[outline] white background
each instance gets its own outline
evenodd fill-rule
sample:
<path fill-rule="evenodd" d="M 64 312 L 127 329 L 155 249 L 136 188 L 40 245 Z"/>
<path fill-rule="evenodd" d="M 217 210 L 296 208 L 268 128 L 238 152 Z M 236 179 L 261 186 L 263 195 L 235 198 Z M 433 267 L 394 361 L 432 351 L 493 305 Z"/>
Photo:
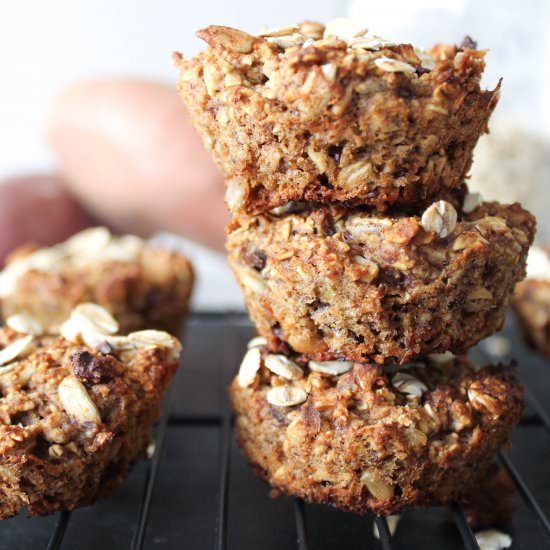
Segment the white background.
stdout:
<path fill-rule="evenodd" d="M 427 45 L 437 41 L 460 41 L 465 34 L 471 34 L 481 46 L 490 48 L 485 84 L 492 87 L 500 76 L 504 77 L 503 95 L 498 110 L 500 118 L 513 123 L 521 123 L 531 131 L 547 134 L 550 127 L 550 72 L 548 68 L 550 3 L 543 0 L 415 0 L 308 0 L 244 1 L 200 0 L 191 2 L 183 0 L 34 0 L 0 1 L 0 68 L 2 76 L 0 95 L 0 178 L 25 172 L 53 170 L 56 165 L 44 140 L 44 122 L 49 101 L 54 94 L 65 86 L 79 79 L 102 76 L 137 76 L 175 83 L 176 73 L 171 64 L 171 52 L 178 49 L 188 56 L 197 52 L 203 45 L 194 35 L 194 31 L 209 24 L 228 24 L 254 33 L 264 24 L 272 28 L 306 19 L 326 20 L 347 14 L 363 20 L 370 30 L 391 39 Z M 198 263 L 202 283 L 196 303 L 201 307 L 240 307 L 240 297 L 220 257 L 203 253 L 196 247 L 189 251 Z M 546 207 L 549 192 L 545 190 L 539 201 Z M 529 185 L 522 180 L 515 185 Z"/>

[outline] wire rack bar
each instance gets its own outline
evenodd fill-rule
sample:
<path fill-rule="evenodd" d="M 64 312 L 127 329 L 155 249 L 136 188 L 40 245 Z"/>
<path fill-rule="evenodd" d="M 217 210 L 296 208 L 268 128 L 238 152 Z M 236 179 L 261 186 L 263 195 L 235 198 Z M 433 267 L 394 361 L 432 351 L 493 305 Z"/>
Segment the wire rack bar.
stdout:
<path fill-rule="evenodd" d="M 297 541 L 297 546 L 298 550 L 308 550 L 307 533 L 305 519 L 305 509 L 304 502 L 300 499 L 294 499 L 293 504 L 296 529 Z"/>
<path fill-rule="evenodd" d="M 480 550 L 479 545 L 471 528 L 467 521 L 462 507 L 455 503 L 450 506 L 456 524 L 464 543 L 465 548 L 468 550 Z"/>
<path fill-rule="evenodd" d="M 506 469 L 512 478 L 522 497 L 531 510 L 536 515 L 538 520 L 545 528 L 548 534 L 550 534 L 550 522 L 540 505 L 528 487 L 513 463 L 507 455 L 503 453 L 499 453 L 498 458 L 501 463 Z"/>
<path fill-rule="evenodd" d="M 222 422 L 222 436 L 221 463 L 219 483 L 218 517 L 217 522 L 216 545 L 216 550 L 225 550 L 227 543 L 227 527 L 228 505 L 228 493 L 231 447 L 231 412 L 228 410 Z"/>
<path fill-rule="evenodd" d="M 535 397 L 529 387 L 524 384 L 525 399 L 527 403 L 534 411 L 538 416 L 542 422 L 546 430 L 550 433 L 550 417 L 544 408 L 541 404 Z"/>
<path fill-rule="evenodd" d="M 171 415 L 168 420 L 169 426 L 201 427 L 214 427 L 221 426 L 223 421 L 222 416 L 214 415 L 195 416 L 181 415 Z"/>
<path fill-rule="evenodd" d="M 379 537 L 383 550 L 392 550 L 391 535 L 386 517 L 380 516 L 375 516 L 374 520 L 378 531 Z"/>
<path fill-rule="evenodd" d="M 166 410 L 159 423 L 155 441 L 155 451 L 149 466 L 146 477 L 142 499 L 140 505 L 136 527 L 134 531 L 130 547 L 133 550 L 141 550 L 143 546 L 145 538 L 151 504 L 160 463 L 169 423 L 169 411 L 173 393 L 170 389 L 166 401 Z"/>
<path fill-rule="evenodd" d="M 61 547 L 64 536 L 72 513 L 67 511 L 63 511 L 58 514 L 58 517 L 56 523 L 47 545 L 46 550 L 57 550 Z"/>
<path fill-rule="evenodd" d="M 222 418 L 220 468 L 218 511 L 215 546 L 216 550 L 224 550 L 227 546 L 228 500 L 228 494 L 232 439 L 232 414 L 227 391 L 227 385 L 229 381 L 230 373 L 234 372 L 239 359 L 236 343 L 238 339 L 235 328 L 239 317 L 233 314 L 227 315 L 228 326 L 224 334 L 224 359 L 219 371 L 220 381 L 220 401 L 223 413 Z"/>

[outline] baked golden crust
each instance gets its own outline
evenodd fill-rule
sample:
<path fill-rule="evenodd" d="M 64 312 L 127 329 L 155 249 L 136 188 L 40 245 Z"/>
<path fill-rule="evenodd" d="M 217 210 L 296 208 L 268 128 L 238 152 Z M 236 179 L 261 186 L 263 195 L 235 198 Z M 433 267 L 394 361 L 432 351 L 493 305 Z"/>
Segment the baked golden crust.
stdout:
<path fill-rule="evenodd" d="M 85 345 L 78 336 L 74 343 L 60 337 L 25 336 L 5 326 L 0 329 L 0 354 L 14 342 L 28 342 L 10 362 L 3 362 L 0 369 L 0 518 L 13 517 L 23 506 L 31 516 L 42 515 L 65 509 L 69 510 L 89 504 L 109 494 L 120 485 L 134 462 L 145 457 L 147 448 L 151 441 L 151 426 L 159 417 L 162 396 L 178 365 L 179 343 L 165 333 L 160 333 L 172 347 L 153 344 L 126 348 L 122 355 L 109 346 L 107 355 Z"/>
<path fill-rule="evenodd" d="M 490 366 L 478 370 L 465 358 L 453 358 L 449 362 L 409 368 L 396 371 L 374 364 L 353 364 L 347 372 L 338 376 L 328 375 L 303 367 L 303 375 L 295 374 L 293 381 L 277 375 L 266 367 L 268 354 L 263 349 L 259 369 L 254 377 L 238 377 L 231 386 L 230 391 L 236 414 L 236 427 L 239 444 L 258 474 L 269 482 L 275 494 L 284 493 L 300 497 L 309 502 L 324 503 L 357 513 L 393 514 L 407 506 L 433 506 L 455 501 L 475 482 L 484 476 L 498 450 L 507 444 L 511 432 L 519 420 L 523 406 L 522 387 L 512 367 Z M 275 406 L 269 392 L 282 387 L 291 387 L 305 392 L 300 403 L 294 406 Z M 395 378 L 407 374 L 409 385 L 400 385 Z"/>
<path fill-rule="evenodd" d="M 446 238 L 424 229 L 428 216 L 388 218 L 339 207 L 321 207 L 279 217 L 263 215 L 253 218 L 234 220 L 229 229 L 227 245 L 230 264 L 243 291 L 250 316 L 261 335 L 267 338 L 269 350 L 301 353 L 305 358 L 323 360 L 344 358 L 362 362 L 405 362 L 416 356 L 445 351 L 462 352 L 501 328 L 515 283 L 524 277 L 526 255 L 535 231 L 535 219 L 517 204 L 506 206 L 495 203 L 484 203 L 469 214 L 460 214 L 458 222 Z M 444 220 L 436 215 L 431 220 Z"/>
<path fill-rule="evenodd" d="M 438 45 L 426 53 L 408 44 L 396 44 L 363 34 L 347 41 L 327 33 L 321 25 L 308 22 L 294 28 L 257 37 L 226 27 L 211 26 L 196 33 L 208 43 L 208 48 L 193 59 L 185 60 L 178 53 L 175 60 L 180 69 L 179 91 L 215 160 L 226 177 L 226 203 L 234 214 L 258 214 L 292 201 L 340 202 L 349 205 L 368 205 L 382 211 L 391 207 L 422 208 L 462 185 L 472 161 L 472 151 L 481 133 L 487 131 L 487 121 L 498 99 L 499 87 L 492 91 L 479 89 L 485 52 L 466 47 Z"/>
<path fill-rule="evenodd" d="M 188 259 L 173 250 L 152 246 L 134 236 L 115 238 L 104 228 L 95 228 L 80 233 L 68 241 L 47 249 L 34 249 L 28 246 L 15 253 L 0 276 L 0 299 L 2 315 L 5 319 L 12 314 L 27 313 L 37 319 L 52 332 L 56 331 L 77 304 L 84 302 L 94 302 L 104 307 L 118 319 L 121 333 L 154 328 L 179 334 L 183 317 L 187 309 L 194 279 L 192 267 Z"/>
<path fill-rule="evenodd" d="M 513 298 L 512 304 L 524 336 L 528 343 L 550 358 L 550 280 L 529 278 L 517 285 Z"/>

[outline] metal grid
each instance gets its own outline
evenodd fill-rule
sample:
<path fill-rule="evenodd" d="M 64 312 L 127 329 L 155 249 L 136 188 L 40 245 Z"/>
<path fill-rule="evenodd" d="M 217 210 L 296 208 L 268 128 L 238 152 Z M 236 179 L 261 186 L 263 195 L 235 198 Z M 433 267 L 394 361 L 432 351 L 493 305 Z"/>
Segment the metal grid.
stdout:
<path fill-rule="evenodd" d="M 143 548 L 216 548 L 296 548 L 300 550 L 337 547 L 341 549 L 361 547 L 365 548 L 400 549 L 426 547 L 480 549 L 459 505 L 448 506 L 448 516 L 440 509 L 412 511 L 409 521 L 402 520 L 396 536 L 392 539 L 385 517 L 373 518 L 381 538 L 377 541 L 372 534 L 372 519 L 339 512 L 326 507 L 305 504 L 296 498 L 268 499 L 266 486 L 254 477 L 236 448 L 232 438 L 233 421 L 226 389 L 238 367 L 245 344 L 252 331 L 246 318 L 239 314 L 212 315 L 196 314 L 188 322 L 183 365 L 165 402 L 165 412 L 156 430 L 154 457 L 147 464 L 138 466 L 128 482 L 108 501 L 72 513 L 63 511 L 50 520 L 17 518 L 3 523 L 0 529 L 0 548 L 34 548 L 45 547 L 51 550 L 77 547 L 81 550 L 96 547 L 139 550 Z M 533 442 L 543 442 L 541 455 L 534 454 L 531 458 L 539 463 L 542 457 L 550 458 L 550 447 L 545 440 L 550 430 L 549 411 L 536 396 L 550 389 L 543 359 L 522 347 L 514 326 L 509 322 L 505 333 L 512 344 L 511 352 L 522 364 L 526 392 L 527 410 L 517 432 L 528 431 L 512 447 L 521 465 L 506 451 L 497 457 L 514 481 L 521 499 L 516 506 L 518 523 L 513 534 L 515 548 L 550 548 L 550 474 L 543 478 L 535 472 L 536 485 L 524 473 L 534 470 L 529 463 Z M 186 458 L 199 440 L 215 450 L 216 457 L 204 450 L 191 465 Z M 473 349 L 472 358 L 480 363 L 494 362 L 489 345 Z M 176 442 L 188 431 L 184 451 L 165 450 L 167 439 Z M 165 463 L 175 464 L 175 472 L 163 470 Z M 183 500 L 171 501 L 172 495 L 181 495 Z M 195 482 L 204 475 L 203 484 Z"/>

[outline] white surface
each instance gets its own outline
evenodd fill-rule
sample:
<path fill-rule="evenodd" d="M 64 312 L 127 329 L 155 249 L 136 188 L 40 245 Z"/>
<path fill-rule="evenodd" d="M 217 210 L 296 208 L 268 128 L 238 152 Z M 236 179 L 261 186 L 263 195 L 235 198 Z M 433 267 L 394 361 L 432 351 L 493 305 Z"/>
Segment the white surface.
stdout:
<path fill-rule="evenodd" d="M 481 47 L 490 47 L 486 84 L 492 86 L 504 75 L 503 95 L 498 110 L 501 116 L 523 122 L 529 128 L 547 134 L 550 127 L 550 73 L 546 60 L 550 51 L 550 33 L 546 32 L 549 21 L 550 3 L 543 0 L 506 0 L 483 2 L 472 0 L 386 0 L 382 2 L 375 0 L 279 0 L 275 2 L 206 0 L 202 2 L 187 2 L 183 0 L 99 0 L 89 1 L 59 0 L 19 0 L 0 4 L 0 63 L 3 75 L 0 102 L 0 177 L 27 172 L 55 169 L 55 162 L 43 139 L 45 117 L 49 100 L 58 90 L 79 79 L 101 76 L 137 76 L 175 83 L 176 73 L 171 64 L 171 51 L 179 50 L 191 56 L 203 46 L 194 35 L 195 30 L 209 24 L 227 24 L 255 32 L 264 24 L 272 28 L 309 18 L 325 21 L 347 13 L 361 20 L 374 32 L 390 38 L 428 45 L 437 41 L 458 41 L 467 33 L 478 40 Z M 195 307 L 214 308 L 241 307 L 242 300 L 222 256 L 204 250 L 191 242 L 184 245 L 195 263 L 198 274 L 198 286 L 194 301 Z M 542 204 L 549 203 L 546 191 L 541 197 Z"/>

